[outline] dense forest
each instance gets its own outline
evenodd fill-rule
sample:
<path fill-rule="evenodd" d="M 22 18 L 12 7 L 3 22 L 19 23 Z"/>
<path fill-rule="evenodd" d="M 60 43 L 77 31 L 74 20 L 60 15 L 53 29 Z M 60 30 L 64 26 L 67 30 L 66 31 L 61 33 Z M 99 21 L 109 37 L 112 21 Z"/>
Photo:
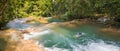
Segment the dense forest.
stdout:
<path fill-rule="evenodd" d="M 100 17 L 106 17 L 110 18 L 110 23 L 113 24 L 113 23 L 118 26 L 120 23 L 120 0 L 0 0 L 0 27 L 5 25 L 7 22 L 16 18 L 20 18 L 32 16 L 37 17 L 41 16 L 44 17 L 54 17 L 59 19 L 68 20 L 79 19 L 83 18 L 87 18 L 96 19 Z"/>

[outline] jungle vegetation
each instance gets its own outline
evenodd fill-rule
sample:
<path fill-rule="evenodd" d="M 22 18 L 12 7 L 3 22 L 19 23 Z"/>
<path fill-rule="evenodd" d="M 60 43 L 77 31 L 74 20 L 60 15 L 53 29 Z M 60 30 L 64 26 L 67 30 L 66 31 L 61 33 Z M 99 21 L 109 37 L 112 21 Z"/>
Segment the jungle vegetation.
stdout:
<path fill-rule="evenodd" d="M 32 16 L 39 17 L 39 16 L 46 17 L 54 17 L 60 19 L 67 20 L 65 21 L 70 20 L 76 19 L 87 18 L 96 19 L 102 17 L 106 17 L 110 18 L 110 23 L 114 23 L 115 25 L 119 26 L 120 22 L 120 0 L 0 0 L 0 27 L 4 26 L 7 22 L 16 18 L 20 18 Z"/>

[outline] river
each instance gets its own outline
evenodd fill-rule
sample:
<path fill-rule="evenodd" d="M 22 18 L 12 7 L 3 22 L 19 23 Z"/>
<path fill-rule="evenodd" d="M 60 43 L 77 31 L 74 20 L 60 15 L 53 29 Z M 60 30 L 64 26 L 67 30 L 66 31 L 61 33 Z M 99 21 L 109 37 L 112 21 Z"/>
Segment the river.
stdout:
<path fill-rule="evenodd" d="M 49 24 L 41 24 L 37 22 L 35 23 L 24 23 L 23 25 L 23 21 L 24 22 L 28 19 L 23 18 L 25 19 L 16 19 L 12 21 L 11 20 L 8 24 L 8 27 L 13 28 L 19 30 L 25 30 L 25 29 L 29 30 L 27 29 L 32 30 L 32 29 L 35 31 L 28 33 L 30 34 L 24 34 L 24 39 L 26 40 L 30 39 L 34 39 L 38 41 L 36 42 L 40 44 L 38 45 L 43 45 L 45 47 L 45 51 L 120 51 L 120 38 L 116 37 L 108 36 L 104 34 L 108 34 L 110 33 L 105 33 L 98 31 L 103 27 L 97 24 L 85 24 L 72 28 L 70 28 L 62 26 L 56 26 L 57 22 L 53 22 Z M 52 28 L 48 26 L 52 25 Z"/>

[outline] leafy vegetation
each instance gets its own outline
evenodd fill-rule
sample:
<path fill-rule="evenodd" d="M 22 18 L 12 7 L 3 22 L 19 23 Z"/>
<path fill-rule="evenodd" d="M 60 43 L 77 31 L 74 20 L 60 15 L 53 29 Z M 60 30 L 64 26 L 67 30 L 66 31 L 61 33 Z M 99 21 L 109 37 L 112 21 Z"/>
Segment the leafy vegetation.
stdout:
<path fill-rule="evenodd" d="M 1 6 L 0 7 L 1 11 L 0 9 L 0 15 L 1 13 L 0 17 L 1 21 L 0 19 L 0 24 L 7 22 L 10 20 L 14 19 L 15 18 L 19 18 L 31 16 L 36 16 L 34 17 L 41 16 L 48 17 L 50 16 L 55 17 L 59 19 L 68 20 L 76 19 L 85 18 L 89 18 L 87 17 L 92 18 L 107 17 L 109 17 L 112 21 L 116 20 L 115 21 L 120 17 L 120 0 L 1 0 L 0 3 Z M 116 22 L 120 23 L 119 21 Z"/>

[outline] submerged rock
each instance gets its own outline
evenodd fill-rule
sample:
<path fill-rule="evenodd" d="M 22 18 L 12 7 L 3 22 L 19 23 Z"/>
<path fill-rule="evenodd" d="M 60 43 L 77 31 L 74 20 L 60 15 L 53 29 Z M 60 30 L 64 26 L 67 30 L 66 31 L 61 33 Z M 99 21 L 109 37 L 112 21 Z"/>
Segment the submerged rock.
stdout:
<path fill-rule="evenodd" d="M 83 32 L 79 32 L 73 36 L 76 38 L 78 38 L 84 34 Z"/>
<path fill-rule="evenodd" d="M 114 36 L 120 36 L 120 29 L 110 28 L 104 28 L 100 30 L 102 32 L 109 33 L 109 35 Z"/>

